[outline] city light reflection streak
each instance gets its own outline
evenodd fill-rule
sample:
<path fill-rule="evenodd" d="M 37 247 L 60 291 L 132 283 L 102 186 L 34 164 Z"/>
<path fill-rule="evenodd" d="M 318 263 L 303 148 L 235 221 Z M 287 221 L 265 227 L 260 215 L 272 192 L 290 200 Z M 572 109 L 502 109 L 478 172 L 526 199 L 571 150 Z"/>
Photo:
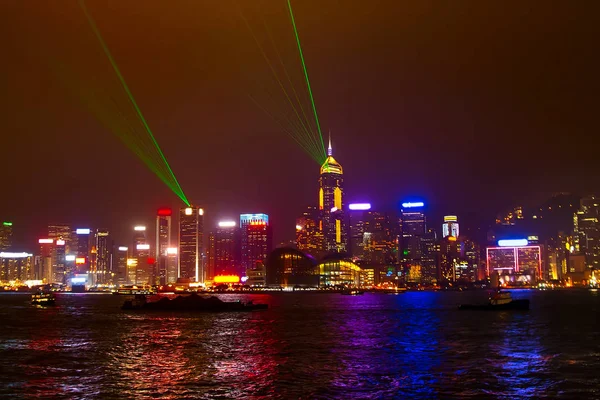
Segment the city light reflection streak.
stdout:
<path fill-rule="evenodd" d="M 516 398 L 535 398 L 547 396 L 555 383 L 552 379 L 544 379 L 545 376 L 549 375 L 548 364 L 552 356 L 543 354 L 543 348 L 540 342 L 540 338 L 530 333 L 530 323 L 526 314 L 515 315 L 505 320 L 499 319 L 496 324 L 502 335 L 502 340 L 490 344 L 489 352 L 490 356 L 489 360 L 494 362 L 491 367 L 502 370 L 495 373 L 504 388 L 508 389 L 507 397 Z"/>
<path fill-rule="evenodd" d="M 192 322 L 186 318 L 152 317 L 154 318 L 134 318 L 130 319 L 131 329 L 122 335 L 116 347 L 110 352 L 111 360 L 107 365 L 109 374 L 118 377 L 123 377 L 127 386 L 123 386 L 119 391 L 125 394 L 130 393 L 153 393 L 152 397 L 180 398 L 190 396 L 190 391 L 187 385 L 195 381 L 195 375 L 199 372 L 195 369 L 203 366 L 192 367 L 190 360 L 186 355 L 185 347 L 191 344 L 181 340 L 183 330 Z"/>

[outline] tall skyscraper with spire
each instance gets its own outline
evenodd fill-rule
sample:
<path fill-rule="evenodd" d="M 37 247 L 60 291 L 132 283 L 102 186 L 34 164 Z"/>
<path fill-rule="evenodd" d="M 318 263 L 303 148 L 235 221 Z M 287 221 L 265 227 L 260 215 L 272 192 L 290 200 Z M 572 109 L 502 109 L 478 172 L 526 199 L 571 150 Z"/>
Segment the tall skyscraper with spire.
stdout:
<path fill-rule="evenodd" d="M 346 233 L 343 206 L 343 170 L 341 165 L 334 159 L 332 154 L 331 135 L 329 136 L 328 156 L 322 165 L 320 170 L 319 187 L 320 228 L 323 233 L 323 246 L 325 251 L 330 252 L 346 252 Z"/>

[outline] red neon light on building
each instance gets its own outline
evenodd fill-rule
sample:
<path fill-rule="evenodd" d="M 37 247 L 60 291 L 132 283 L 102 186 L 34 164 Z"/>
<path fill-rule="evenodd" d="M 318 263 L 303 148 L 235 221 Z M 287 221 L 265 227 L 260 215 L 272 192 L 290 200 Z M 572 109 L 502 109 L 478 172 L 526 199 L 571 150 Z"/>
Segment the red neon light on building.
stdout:
<path fill-rule="evenodd" d="M 151 264 L 149 265 L 155 264 L 156 261 L 155 258 L 149 257 L 147 259 L 147 264 Z"/>
<path fill-rule="evenodd" d="M 157 215 L 160 216 L 171 216 L 172 214 L 172 210 L 169 208 L 160 208 L 159 210 L 158 208 Z"/>

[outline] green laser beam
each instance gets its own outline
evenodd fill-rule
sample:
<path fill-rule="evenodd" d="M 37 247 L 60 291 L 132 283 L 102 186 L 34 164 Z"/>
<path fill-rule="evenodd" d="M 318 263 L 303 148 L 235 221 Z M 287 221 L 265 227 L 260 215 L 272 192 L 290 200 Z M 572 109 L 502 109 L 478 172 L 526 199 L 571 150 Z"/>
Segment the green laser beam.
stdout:
<path fill-rule="evenodd" d="M 151 139 L 169 172 L 170 176 L 178 190 L 177 194 L 185 204 L 189 206 L 190 204 L 174 174 L 170 166 L 158 144 L 149 126 L 146 121 L 117 65 L 91 15 L 88 11 L 84 0 L 80 0 L 79 3 L 94 33 L 111 64 L 125 91 L 139 118 Z"/>
<path fill-rule="evenodd" d="M 49 66 L 72 93 L 74 98 L 78 98 L 91 114 L 108 130 L 112 132 L 169 188 L 181 199 L 178 190 L 169 179 L 164 168 L 160 168 L 162 164 L 159 157 L 153 149 L 151 144 L 143 140 L 144 134 L 140 135 L 133 125 L 129 124 L 129 119 L 123 114 L 122 109 L 119 105 L 117 99 L 106 93 L 106 86 L 94 85 L 94 79 L 83 79 L 76 73 L 70 70 L 63 64 L 56 61 L 53 56 L 49 58 L 54 62 Z M 123 121 L 119 122 L 115 115 Z"/>
<path fill-rule="evenodd" d="M 315 147 L 310 139 L 310 136 L 305 132 L 302 129 L 297 118 L 285 112 L 280 112 L 278 115 L 279 119 L 286 122 L 290 132 L 295 133 L 295 141 L 301 143 L 303 148 L 308 154 L 311 158 L 315 158 L 315 154 L 317 155 L 316 158 L 317 163 L 319 163 L 321 157 L 319 155 L 320 153 L 318 147 Z M 273 94 L 266 92 L 270 95 L 267 99 L 271 100 L 271 104 L 278 104 Z M 276 107 L 273 106 L 268 109 L 272 110 L 276 110 Z M 276 114 L 274 111 L 268 114 Z"/>
<path fill-rule="evenodd" d="M 287 3 L 297 44 L 303 69 L 308 90 L 311 102 L 316 123 L 320 137 L 321 144 L 323 152 L 324 158 L 326 158 L 326 153 L 322 134 L 317 112 L 313 95 L 311 88 L 306 66 L 296 25 L 291 5 L 291 0 L 287 0 Z"/>
<path fill-rule="evenodd" d="M 282 130 L 290 136 L 304 151 L 320 165 L 320 158 L 318 153 L 315 153 L 313 149 L 307 147 L 306 143 L 303 142 L 299 139 L 303 136 L 298 136 L 298 133 L 295 134 L 283 125 L 279 118 L 278 118 L 270 112 L 253 97 L 252 95 L 248 94 L 248 96 L 257 107 L 261 109 L 264 113 L 270 117 L 280 126 Z M 291 122 L 284 117 L 288 123 Z"/>
<path fill-rule="evenodd" d="M 310 131 L 312 131 L 312 127 L 310 125 L 310 120 L 307 116 L 301 101 L 293 83 L 282 58 L 272 34 L 270 30 L 267 25 L 264 15 L 262 19 L 266 31 L 270 39 L 276 54 L 278 58 L 283 70 L 286 77 L 291 87 L 296 100 L 300 108 L 302 115 L 308 126 Z M 319 151 L 318 142 L 314 135 L 310 133 L 309 137 L 312 145 L 316 147 L 317 152 Z"/>
<path fill-rule="evenodd" d="M 307 129 L 294 104 L 286 90 L 277 73 L 266 53 L 257 38 L 248 21 L 243 14 L 241 7 L 238 6 L 239 13 L 243 20 L 246 26 L 250 32 L 262 55 L 270 69 L 275 79 L 279 85 L 287 100 L 290 105 L 294 111 L 304 130 L 306 135 L 309 136 L 310 132 L 308 128 Z"/>
<path fill-rule="evenodd" d="M 287 129 L 284 126 L 277 118 L 264 107 L 255 99 L 250 95 L 247 96 L 254 102 L 254 104 L 270 117 L 280 126 L 282 130 L 286 133 L 310 155 L 320 166 L 319 154 L 315 154 L 312 150 L 307 149 L 306 145 L 299 141 L 297 137 Z"/>

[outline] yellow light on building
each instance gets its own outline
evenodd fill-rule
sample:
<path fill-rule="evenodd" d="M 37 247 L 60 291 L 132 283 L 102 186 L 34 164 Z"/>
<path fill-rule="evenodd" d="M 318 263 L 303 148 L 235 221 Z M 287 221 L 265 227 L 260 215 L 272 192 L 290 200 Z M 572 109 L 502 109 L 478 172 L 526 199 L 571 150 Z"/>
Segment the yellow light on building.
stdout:
<path fill-rule="evenodd" d="M 322 210 L 324 206 L 324 193 L 322 188 L 320 188 L 319 191 L 319 208 Z"/>
<path fill-rule="evenodd" d="M 338 187 L 337 186 L 334 190 L 334 207 L 341 211 L 342 208 L 342 192 L 340 188 Z"/>

